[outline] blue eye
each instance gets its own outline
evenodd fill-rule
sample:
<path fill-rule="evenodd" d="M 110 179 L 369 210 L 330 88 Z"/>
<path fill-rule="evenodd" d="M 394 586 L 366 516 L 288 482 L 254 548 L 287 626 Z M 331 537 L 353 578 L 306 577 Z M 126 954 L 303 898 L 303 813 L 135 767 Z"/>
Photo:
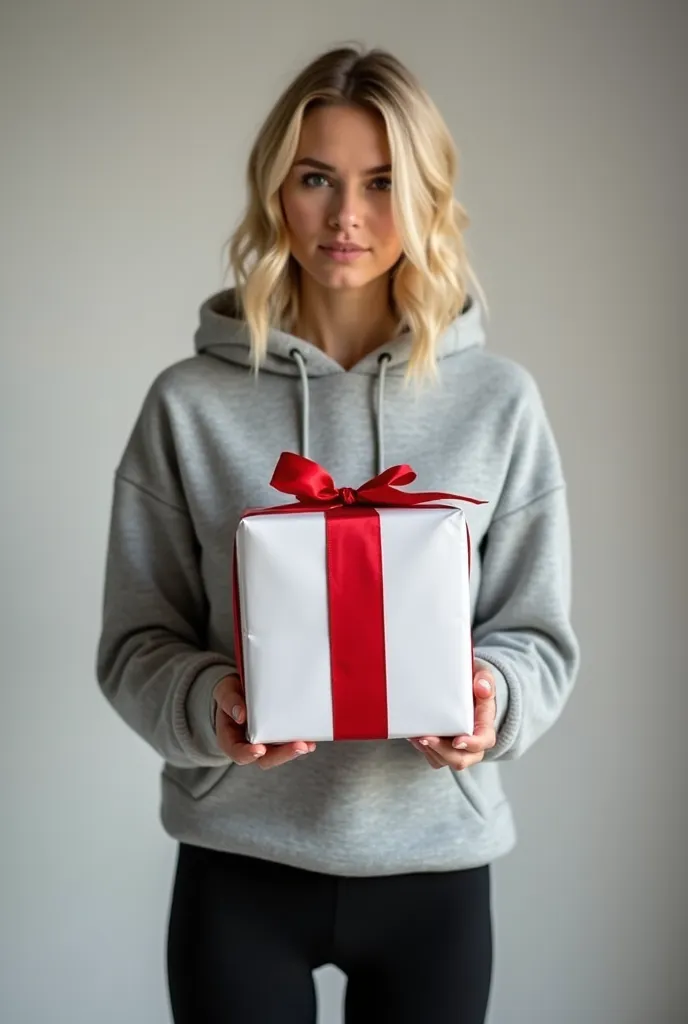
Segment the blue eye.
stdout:
<path fill-rule="evenodd" d="M 387 191 L 391 190 L 392 184 L 391 178 L 386 176 L 382 176 L 374 179 L 370 182 L 370 187 L 376 191 Z"/>
<path fill-rule="evenodd" d="M 301 181 L 303 185 L 309 188 L 316 188 L 329 185 L 330 183 L 329 179 L 321 173 L 317 172 L 311 172 L 303 175 Z"/>

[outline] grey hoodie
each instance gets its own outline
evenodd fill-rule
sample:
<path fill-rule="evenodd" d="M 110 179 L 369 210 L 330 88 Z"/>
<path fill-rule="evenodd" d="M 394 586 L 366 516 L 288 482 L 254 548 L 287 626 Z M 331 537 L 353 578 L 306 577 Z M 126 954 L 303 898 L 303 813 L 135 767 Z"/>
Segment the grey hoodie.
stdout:
<path fill-rule="evenodd" d="M 578 647 L 569 619 L 570 583 L 569 531 L 564 480 L 556 445 L 536 386 L 524 368 L 485 351 L 479 306 L 472 302 L 439 340 L 439 381 L 418 388 L 403 381 L 412 339 L 404 334 L 347 370 L 306 341 L 272 330 L 262 372 L 252 375 L 246 327 L 236 316 L 231 290 L 209 298 L 201 307 L 195 356 L 163 370 L 148 393 L 116 473 L 97 670 L 102 691 L 120 715 L 162 757 L 162 822 L 176 840 L 334 874 L 358 876 L 455 869 L 485 864 L 510 850 L 515 840 L 514 822 L 500 783 L 498 761 L 520 756 L 554 723 L 571 691 L 578 665 Z M 406 740 L 321 743 L 313 753 L 271 771 L 233 765 L 219 748 L 212 725 L 212 689 L 235 666 L 230 576 L 233 536 L 242 510 L 286 500 L 268 487 L 272 471 L 282 450 L 304 450 L 332 474 L 339 486 L 357 486 L 384 465 L 408 462 L 418 472 L 417 489 L 450 491 L 486 499 L 487 505 L 466 507 L 474 550 L 471 591 L 476 658 L 492 667 L 497 684 L 498 742 L 480 765 L 461 772 L 434 770 Z"/>

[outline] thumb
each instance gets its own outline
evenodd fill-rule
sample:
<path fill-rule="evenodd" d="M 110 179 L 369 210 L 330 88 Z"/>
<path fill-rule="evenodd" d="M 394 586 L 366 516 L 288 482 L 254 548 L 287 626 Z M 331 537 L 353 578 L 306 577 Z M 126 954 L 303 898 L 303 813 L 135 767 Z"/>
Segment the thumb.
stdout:
<path fill-rule="evenodd" d="M 236 722 L 241 725 L 245 719 L 245 705 L 239 678 L 235 675 L 229 675 L 220 680 L 214 691 L 214 698 L 219 708 Z"/>
<path fill-rule="evenodd" d="M 493 729 L 496 715 L 495 692 L 495 685 L 493 676 L 489 669 L 479 668 L 474 677 L 474 695 L 475 701 L 474 734 L 479 735 L 485 730 Z"/>
<path fill-rule="evenodd" d="M 491 699 L 494 694 L 494 680 L 491 672 L 487 669 L 483 668 L 479 668 L 475 674 L 473 682 L 474 695 L 477 700 L 486 701 Z"/>

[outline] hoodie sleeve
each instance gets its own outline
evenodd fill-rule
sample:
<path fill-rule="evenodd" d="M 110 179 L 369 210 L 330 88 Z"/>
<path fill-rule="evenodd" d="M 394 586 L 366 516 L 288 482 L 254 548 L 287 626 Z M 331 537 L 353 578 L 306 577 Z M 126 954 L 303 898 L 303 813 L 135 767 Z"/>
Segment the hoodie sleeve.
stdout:
<path fill-rule="evenodd" d="M 535 385 L 531 381 L 515 423 L 510 461 L 502 494 L 482 548 L 482 572 L 473 627 L 475 658 L 492 669 L 496 685 L 498 733 L 496 746 L 486 755 L 486 760 L 513 759 L 522 755 L 558 718 L 574 685 L 579 663 L 579 649 L 570 619 L 571 589 L 571 564 L 569 516 L 558 451 Z"/>
<path fill-rule="evenodd" d="M 97 655 L 97 676 L 102 692 L 121 717 L 168 762 L 179 767 L 212 767 L 228 763 L 217 743 L 212 722 L 212 692 L 218 681 L 236 669 L 231 657 L 205 648 L 207 603 L 201 575 L 199 545 L 176 467 L 174 440 L 158 386 L 154 386 L 144 405 L 115 478 L 105 578 L 102 627 Z"/>

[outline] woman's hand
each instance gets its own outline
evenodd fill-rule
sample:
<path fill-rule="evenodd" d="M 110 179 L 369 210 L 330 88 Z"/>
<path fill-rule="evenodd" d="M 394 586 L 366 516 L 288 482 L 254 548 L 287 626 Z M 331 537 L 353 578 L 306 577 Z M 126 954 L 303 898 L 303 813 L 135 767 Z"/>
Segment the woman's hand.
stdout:
<path fill-rule="evenodd" d="M 429 736 L 409 740 L 413 746 L 422 753 L 433 768 L 449 767 L 455 770 L 462 770 L 483 760 L 485 751 L 492 748 L 496 742 L 495 722 L 496 718 L 495 685 L 491 673 L 486 668 L 479 668 L 475 674 L 473 681 L 473 687 L 475 707 L 475 722 L 473 735 L 458 736 L 452 740 Z"/>
<path fill-rule="evenodd" d="M 246 709 L 239 678 L 233 674 L 222 679 L 215 688 L 213 696 L 217 705 L 215 728 L 219 746 L 228 757 L 238 765 L 246 765 L 255 762 L 263 769 L 276 767 L 315 750 L 315 744 L 302 741 L 284 744 L 268 745 L 247 743 L 245 733 Z"/>

